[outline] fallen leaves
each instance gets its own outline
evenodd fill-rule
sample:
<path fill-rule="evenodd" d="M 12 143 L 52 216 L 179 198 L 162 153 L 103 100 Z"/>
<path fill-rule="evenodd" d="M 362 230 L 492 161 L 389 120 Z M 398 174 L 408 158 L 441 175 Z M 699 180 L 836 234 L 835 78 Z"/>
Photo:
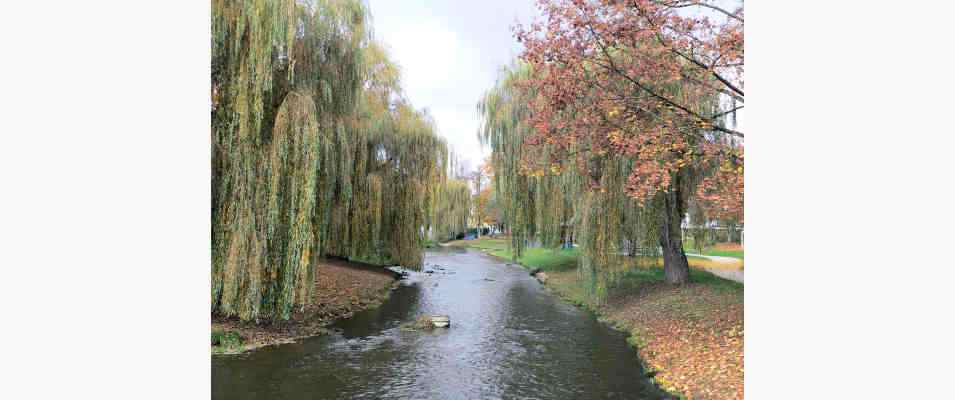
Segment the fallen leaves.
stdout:
<path fill-rule="evenodd" d="M 381 302 L 388 295 L 388 291 L 395 279 L 382 268 L 365 264 L 333 260 L 329 260 L 317 266 L 315 288 L 312 303 L 303 309 L 296 309 L 289 321 L 281 321 L 268 324 L 258 324 L 213 316 L 212 330 L 235 331 L 245 339 L 245 350 L 272 344 L 286 343 L 298 338 L 323 334 L 325 325 L 337 319 L 349 316 L 356 312 Z"/>
<path fill-rule="evenodd" d="M 680 393 L 690 399 L 743 399 L 743 363 L 743 291 L 718 290 L 705 284 L 693 283 L 678 288 L 661 284 L 648 285 L 623 293 L 611 293 L 606 305 L 596 311 L 608 320 L 631 331 L 635 338 L 638 352 L 659 385 L 667 390 Z M 575 271 L 551 273 L 554 284 L 547 285 L 560 293 L 573 285 L 577 278 Z"/>

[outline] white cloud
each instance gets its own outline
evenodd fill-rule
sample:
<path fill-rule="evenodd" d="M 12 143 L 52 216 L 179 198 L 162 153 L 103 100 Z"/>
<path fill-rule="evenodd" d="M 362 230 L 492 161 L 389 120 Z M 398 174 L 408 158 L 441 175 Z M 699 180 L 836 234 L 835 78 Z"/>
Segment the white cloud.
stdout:
<path fill-rule="evenodd" d="M 392 50 L 392 55 L 401 67 L 406 88 L 420 91 L 439 88 L 453 83 L 454 70 L 459 62 L 461 54 L 460 44 L 455 33 L 436 23 L 427 23 L 403 27 L 388 34 L 382 38 Z"/>
<path fill-rule="evenodd" d="M 376 38 L 387 46 L 393 60 L 401 67 L 403 86 L 410 101 L 418 109 L 427 108 L 435 119 L 439 134 L 445 137 L 454 151 L 460 158 L 469 160 L 472 167 L 478 166 L 490 150 L 481 147 L 477 137 L 479 122 L 476 106 L 483 93 L 494 84 L 498 68 L 510 62 L 519 51 L 519 45 L 511 34 L 509 28 L 516 18 L 527 20 L 534 11 L 533 0 L 487 0 L 483 2 L 451 2 L 443 0 L 424 0 L 412 2 L 401 2 L 390 0 L 370 0 Z"/>
<path fill-rule="evenodd" d="M 430 20 L 412 25 L 392 26 L 384 23 L 376 27 L 377 37 L 387 45 L 394 61 L 401 66 L 404 90 L 416 108 L 428 108 L 434 117 L 440 134 L 446 138 L 456 154 L 472 161 L 471 165 L 478 165 L 483 157 L 476 135 L 479 120 L 476 111 L 476 103 L 486 84 L 485 79 L 474 79 L 481 74 L 477 50 L 438 20 Z"/>
<path fill-rule="evenodd" d="M 438 106 L 430 110 L 436 121 L 440 134 L 447 138 L 449 144 L 454 152 L 461 157 L 471 160 L 471 165 L 476 167 L 489 152 L 488 149 L 482 149 L 476 133 L 479 125 L 479 117 L 475 107 L 468 107 Z"/>

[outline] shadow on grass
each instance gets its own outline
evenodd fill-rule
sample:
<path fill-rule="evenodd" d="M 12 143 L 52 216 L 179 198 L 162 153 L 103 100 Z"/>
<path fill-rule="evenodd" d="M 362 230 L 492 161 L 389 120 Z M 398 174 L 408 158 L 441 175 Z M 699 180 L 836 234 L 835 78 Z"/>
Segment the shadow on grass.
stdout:
<path fill-rule="evenodd" d="M 623 274 L 614 286 L 612 290 L 621 292 L 636 291 L 643 287 L 662 283 L 664 279 L 664 272 L 662 268 L 634 268 L 627 271 Z M 693 268 L 690 268 L 689 275 L 689 282 L 708 286 L 719 292 L 736 291 L 742 291 L 744 287 L 741 283 L 721 278 L 709 272 Z"/>

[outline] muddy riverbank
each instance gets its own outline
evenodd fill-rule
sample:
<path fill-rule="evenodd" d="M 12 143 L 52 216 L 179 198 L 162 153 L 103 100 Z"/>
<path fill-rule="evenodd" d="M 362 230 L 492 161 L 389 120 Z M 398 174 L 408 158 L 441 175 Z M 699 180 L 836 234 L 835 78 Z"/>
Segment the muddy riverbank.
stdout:
<path fill-rule="evenodd" d="M 257 324 L 240 321 L 234 318 L 224 318 L 213 315 L 211 331 L 226 334 L 233 332 L 241 338 L 241 343 L 224 342 L 212 348 L 213 354 L 229 354 L 240 353 L 265 346 L 288 343 L 305 338 L 323 334 L 327 332 L 326 326 L 338 319 L 350 317 L 356 312 L 380 305 L 388 296 L 396 281 L 394 273 L 378 266 L 340 260 L 326 260 L 316 268 L 316 286 L 312 303 L 303 310 L 297 310 L 289 321 L 283 321 L 270 324 Z"/>

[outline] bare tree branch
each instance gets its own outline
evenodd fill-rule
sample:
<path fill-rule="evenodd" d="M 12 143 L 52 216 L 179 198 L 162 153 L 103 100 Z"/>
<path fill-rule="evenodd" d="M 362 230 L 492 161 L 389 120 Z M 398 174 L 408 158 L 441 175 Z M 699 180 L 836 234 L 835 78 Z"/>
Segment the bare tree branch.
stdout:
<path fill-rule="evenodd" d="M 661 1 L 656 1 L 657 4 L 672 8 L 683 8 L 693 6 L 699 6 L 703 7 L 708 8 L 721 13 L 729 17 L 737 20 L 741 22 L 744 22 L 743 18 L 737 15 L 719 7 L 699 1 L 693 1 L 686 3 L 682 3 L 676 2 L 672 3 L 668 3 Z"/>
<path fill-rule="evenodd" d="M 610 65 L 605 65 L 592 60 L 596 64 L 615 74 L 620 76 L 629 81 L 640 89 L 657 99 L 672 107 L 676 108 L 703 122 L 710 123 L 713 118 L 707 118 L 697 113 L 654 91 L 622 71 L 617 67 L 602 41 L 596 34 L 590 24 L 586 24 L 588 29 L 594 37 L 595 41 Z M 712 129 L 743 138 L 744 134 L 738 131 L 720 127 L 714 125 Z"/>
<path fill-rule="evenodd" d="M 661 30 L 655 25 L 650 17 L 644 13 L 642 9 L 634 2 L 633 6 L 642 17 L 654 28 L 655 36 L 660 43 L 666 47 L 672 52 L 710 73 L 718 80 L 725 85 L 731 90 L 744 97 L 743 91 L 731 83 L 714 70 L 707 67 L 707 65 L 692 57 L 685 55 L 673 46 L 667 43 L 664 37 L 660 34 Z"/>
<path fill-rule="evenodd" d="M 739 106 L 727 111 L 721 112 L 710 117 L 711 119 L 715 119 L 723 116 L 736 111 L 743 108 L 745 106 L 741 105 Z"/>

